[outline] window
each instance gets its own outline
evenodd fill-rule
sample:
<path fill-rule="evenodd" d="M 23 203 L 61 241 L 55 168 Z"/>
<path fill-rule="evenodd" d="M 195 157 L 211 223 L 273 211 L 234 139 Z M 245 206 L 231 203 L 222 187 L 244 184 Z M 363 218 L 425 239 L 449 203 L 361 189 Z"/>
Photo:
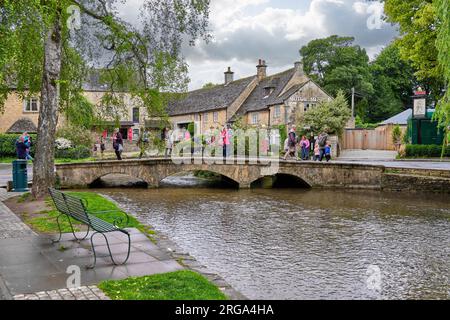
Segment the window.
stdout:
<path fill-rule="evenodd" d="M 199 121 L 199 114 L 194 114 L 194 121 Z"/>
<path fill-rule="evenodd" d="M 252 113 L 251 120 L 252 118 L 252 124 L 258 124 L 259 122 L 259 113 Z"/>
<path fill-rule="evenodd" d="M 208 122 L 208 113 L 204 113 L 203 118 L 203 122 L 206 123 Z"/>
<path fill-rule="evenodd" d="M 281 110 L 280 106 L 276 106 L 274 110 L 274 118 L 276 118 L 276 119 L 280 118 L 281 114 Z"/>
<path fill-rule="evenodd" d="M 32 98 L 30 99 L 26 99 L 24 102 L 24 111 L 27 112 L 38 112 L 39 110 L 39 100 L 36 98 Z"/>
<path fill-rule="evenodd" d="M 213 112 L 213 119 L 214 123 L 217 123 L 218 121 L 218 112 Z"/>
<path fill-rule="evenodd" d="M 309 104 L 308 103 L 304 103 L 304 112 L 306 112 L 309 108 Z"/>
<path fill-rule="evenodd" d="M 140 115 L 139 108 L 133 108 L 132 111 L 132 121 L 135 123 L 139 123 L 139 122 Z"/>
<path fill-rule="evenodd" d="M 138 140 L 140 134 L 140 130 L 138 129 L 133 129 L 133 138 L 131 138 L 135 141 Z"/>

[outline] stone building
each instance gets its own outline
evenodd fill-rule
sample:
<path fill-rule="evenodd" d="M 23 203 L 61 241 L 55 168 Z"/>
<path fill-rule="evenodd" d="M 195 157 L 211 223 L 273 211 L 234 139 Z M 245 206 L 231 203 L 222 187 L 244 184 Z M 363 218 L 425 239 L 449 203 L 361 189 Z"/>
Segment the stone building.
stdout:
<path fill-rule="evenodd" d="M 225 74 L 225 80 L 223 84 L 208 88 L 188 92 L 184 98 L 170 103 L 168 107 L 168 113 L 174 127 L 186 126 L 190 122 L 198 121 L 201 133 L 212 127 L 217 128 L 236 121 L 240 119 L 244 125 L 263 127 L 272 127 L 278 125 L 287 125 L 292 124 L 293 116 L 297 111 L 303 112 L 314 106 L 321 101 L 333 99 L 314 82 L 305 75 L 301 61 L 294 64 L 294 68 L 272 75 L 267 76 L 267 66 L 264 60 L 259 60 L 256 70 L 256 75 L 238 80 L 233 79 L 234 74 L 229 67 Z"/>
<path fill-rule="evenodd" d="M 313 81 L 306 76 L 301 62 L 295 63 L 293 68 L 273 75 L 267 75 L 267 66 L 264 60 L 259 60 L 255 75 L 234 81 L 234 72 L 229 68 L 224 74 L 224 83 L 210 88 L 200 89 L 183 94 L 181 98 L 171 101 L 167 107 L 170 122 L 172 127 L 187 127 L 189 123 L 197 122 L 201 134 L 212 127 L 220 128 L 239 119 L 245 125 L 264 127 L 292 124 L 293 114 L 298 111 L 303 112 L 320 102 L 333 99 Z M 21 99 L 18 94 L 13 93 L 8 96 L 3 114 L 0 114 L 0 133 L 20 131 L 25 128 L 30 132 L 35 132 L 37 128 L 40 104 L 39 97 L 33 97 L 29 99 Z M 138 107 L 127 93 L 123 93 L 122 97 L 125 108 L 118 111 L 120 120 L 120 129 L 125 139 L 130 141 L 136 140 L 142 127 L 160 127 L 161 120 L 147 117 L 146 108 Z M 100 83 L 98 73 L 93 72 L 84 86 L 86 98 L 95 105 L 99 104 L 102 98 L 107 91 L 107 87 Z M 60 117 L 58 125 L 62 126 L 66 122 L 64 117 Z M 115 126 L 114 116 L 109 118 L 111 127 Z M 104 136 L 110 136 L 110 131 L 104 132 Z"/>

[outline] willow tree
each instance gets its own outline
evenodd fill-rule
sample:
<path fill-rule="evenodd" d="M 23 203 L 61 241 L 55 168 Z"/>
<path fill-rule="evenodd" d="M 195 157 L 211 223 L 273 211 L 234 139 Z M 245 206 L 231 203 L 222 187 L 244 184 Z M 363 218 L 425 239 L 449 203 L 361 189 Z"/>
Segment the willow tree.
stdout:
<path fill-rule="evenodd" d="M 54 165 L 54 139 L 59 113 L 66 111 L 72 115 L 78 106 L 87 106 L 83 94 L 83 84 L 89 67 L 95 67 L 103 70 L 101 77 L 109 92 L 102 97 L 102 106 L 110 108 L 124 102 L 120 94 L 126 91 L 135 103 L 148 108 L 148 115 L 162 114 L 167 93 L 185 90 L 187 85 L 187 68 L 180 51 L 183 43 L 187 42 L 192 45 L 196 39 L 208 39 L 209 0 L 142 0 L 142 7 L 135 9 L 140 12 L 138 20 L 130 24 L 120 17 L 119 7 L 126 1 L 118 0 L 0 0 L 0 106 L 2 106 L 10 93 L 15 92 L 24 97 L 40 94 L 41 106 L 39 113 L 38 135 L 33 172 L 33 195 L 37 198 L 44 196 L 48 187 L 53 185 L 55 180 Z M 114 110 L 107 109 L 105 113 L 116 114 Z"/>

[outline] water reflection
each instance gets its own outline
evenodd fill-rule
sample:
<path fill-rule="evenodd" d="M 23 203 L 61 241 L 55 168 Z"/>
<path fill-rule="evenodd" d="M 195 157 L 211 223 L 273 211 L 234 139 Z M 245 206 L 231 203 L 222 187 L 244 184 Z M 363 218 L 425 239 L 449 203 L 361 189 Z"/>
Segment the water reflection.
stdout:
<path fill-rule="evenodd" d="M 449 294 L 450 200 L 448 196 L 412 195 L 396 193 L 286 189 L 280 190 L 257 190 L 187 189 L 164 188 L 155 190 L 100 190 L 121 203 L 143 220 L 169 236 L 180 246 L 214 271 L 219 273 L 231 284 L 252 299 L 320 299 L 324 298 L 341 299 L 413 299 L 420 298 L 449 299 Z M 367 285 L 367 268 L 371 265 L 377 265 L 381 271 L 381 291 L 370 290 Z"/>

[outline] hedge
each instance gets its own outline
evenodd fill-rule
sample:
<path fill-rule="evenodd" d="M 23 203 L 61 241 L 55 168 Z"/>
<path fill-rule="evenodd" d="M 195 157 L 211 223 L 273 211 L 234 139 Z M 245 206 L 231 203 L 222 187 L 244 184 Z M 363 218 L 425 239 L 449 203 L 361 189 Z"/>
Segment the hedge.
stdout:
<path fill-rule="evenodd" d="M 17 156 L 15 144 L 17 139 L 18 139 L 21 134 L 0 134 L 0 157 L 15 157 Z M 34 154 L 36 143 L 36 134 L 30 134 L 33 143 L 31 147 L 31 155 L 34 156 Z"/>
<path fill-rule="evenodd" d="M 18 138 L 21 134 L 0 134 L 0 157 L 4 158 L 8 157 L 17 157 L 15 143 Z M 79 146 L 77 147 L 64 150 L 56 150 L 55 154 L 55 158 L 62 159 L 82 159 L 90 157 L 91 153 L 90 148 L 83 146 Z M 33 143 L 31 149 L 31 155 L 34 157 L 37 138 L 37 134 L 30 134 Z"/>
<path fill-rule="evenodd" d="M 406 147 L 405 153 L 406 157 L 441 157 L 442 150 L 442 146 L 440 145 L 417 145 L 408 144 Z M 450 157 L 450 146 L 446 146 L 444 153 L 444 157 Z"/>
<path fill-rule="evenodd" d="M 91 156 L 91 152 L 90 148 L 83 146 L 77 146 L 77 147 L 66 149 L 56 150 L 55 153 L 55 158 L 58 159 L 83 159 L 87 158 Z"/>

